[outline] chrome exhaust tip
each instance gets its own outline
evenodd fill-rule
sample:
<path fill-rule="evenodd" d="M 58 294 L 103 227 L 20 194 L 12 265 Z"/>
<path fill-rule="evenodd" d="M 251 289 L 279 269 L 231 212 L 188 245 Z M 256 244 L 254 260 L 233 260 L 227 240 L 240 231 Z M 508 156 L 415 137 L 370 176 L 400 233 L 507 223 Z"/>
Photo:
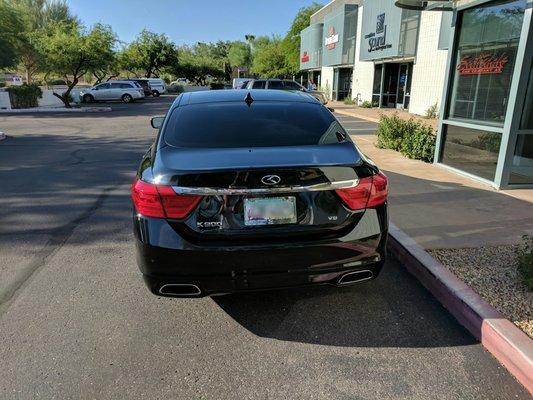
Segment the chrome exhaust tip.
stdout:
<path fill-rule="evenodd" d="M 357 271 L 347 273 L 341 276 L 337 282 L 337 285 L 343 286 L 362 282 L 370 280 L 374 277 L 373 272 L 369 270 L 363 270 Z"/>
<path fill-rule="evenodd" d="M 166 284 L 161 286 L 159 290 L 160 294 L 168 296 L 178 296 L 182 297 L 191 296 L 196 296 L 201 295 L 201 291 L 199 287 L 193 284 Z"/>

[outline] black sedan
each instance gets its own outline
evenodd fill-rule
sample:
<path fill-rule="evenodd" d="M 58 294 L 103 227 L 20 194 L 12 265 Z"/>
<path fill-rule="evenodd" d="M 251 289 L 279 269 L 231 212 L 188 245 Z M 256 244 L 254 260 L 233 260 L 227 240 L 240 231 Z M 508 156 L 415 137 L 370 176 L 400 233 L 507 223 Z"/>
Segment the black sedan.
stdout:
<path fill-rule="evenodd" d="M 177 297 L 197 297 L 236 292 L 322 284 L 342 286 L 370 280 L 378 275 L 385 259 L 388 223 L 387 212 L 387 178 L 373 163 L 362 155 L 341 125 L 327 108 L 303 93 L 268 90 L 230 90 L 187 93 L 178 96 L 165 117 L 153 117 L 152 126 L 160 129 L 156 140 L 143 158 L 131 189 L 134 211 L 134 230 L 138 263 L 148 287 L 154 294 Z"/>

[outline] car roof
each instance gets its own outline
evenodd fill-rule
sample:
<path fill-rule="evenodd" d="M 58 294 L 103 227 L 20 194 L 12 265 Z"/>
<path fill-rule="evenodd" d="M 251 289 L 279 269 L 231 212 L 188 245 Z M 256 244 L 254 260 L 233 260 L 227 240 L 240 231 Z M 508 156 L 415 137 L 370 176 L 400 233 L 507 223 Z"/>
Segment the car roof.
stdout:
<path fill-rule="evenodd" d="M 243 102 L 249 93 L 254 101 L 292 102 L 301 102 L 305 103 L 318 104 L 314 98 L 304 93 L 296 91 L 285 91 L 264 89 L 252 90 L 233 89 L 231 90 L 210 90 L 194 92 L 187 92 L 177 97 L 174 102 L 173 107 L 197 104 L 227 102 Z"/>

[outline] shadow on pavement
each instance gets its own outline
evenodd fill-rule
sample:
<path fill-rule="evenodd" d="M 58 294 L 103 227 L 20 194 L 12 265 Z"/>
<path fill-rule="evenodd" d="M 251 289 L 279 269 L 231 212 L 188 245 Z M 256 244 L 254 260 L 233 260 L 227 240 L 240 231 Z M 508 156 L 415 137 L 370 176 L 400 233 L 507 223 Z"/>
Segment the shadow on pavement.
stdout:
<path fill-rule="evenodd" d="M 478 343 L 475 339 L 457 323 L 427 291 L 398 264 L 396 260 L 391 258 L 378 278 L 372 282 L 345 288 L 323 287 L 221 296 L 212 298 L 222 309 L 244 327 L 256 335 L 280 340 L 334 346 L 363 347 L 406 347 L 410 348 L 431 347 L 463 346 Z"/>

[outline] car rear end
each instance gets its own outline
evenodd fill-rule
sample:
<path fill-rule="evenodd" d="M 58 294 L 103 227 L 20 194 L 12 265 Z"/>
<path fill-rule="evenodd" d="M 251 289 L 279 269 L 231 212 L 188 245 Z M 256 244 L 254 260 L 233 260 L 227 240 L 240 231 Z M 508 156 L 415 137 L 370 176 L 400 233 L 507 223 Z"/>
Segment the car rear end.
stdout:
<path fill-rule="evenodd" d="M 327 109 L 304 95 L 280 93 L 272 97 L 266 90 L 264 97 L 256 91 L 246 98 L 255 100 L 209 102 L 211 95 L 181 96 L 168 113 L 156 143 L 145 156 L 132 187 L 135 232 L 138 263 L 148 286 L 154 294 L 179 297 L 199 296 L 316 284 L 344 285 L 370 280 L 378 275 L 384 260 L 387 231 L 387 178 L 370 162 L 360 155 L 344 130 Z"/>

